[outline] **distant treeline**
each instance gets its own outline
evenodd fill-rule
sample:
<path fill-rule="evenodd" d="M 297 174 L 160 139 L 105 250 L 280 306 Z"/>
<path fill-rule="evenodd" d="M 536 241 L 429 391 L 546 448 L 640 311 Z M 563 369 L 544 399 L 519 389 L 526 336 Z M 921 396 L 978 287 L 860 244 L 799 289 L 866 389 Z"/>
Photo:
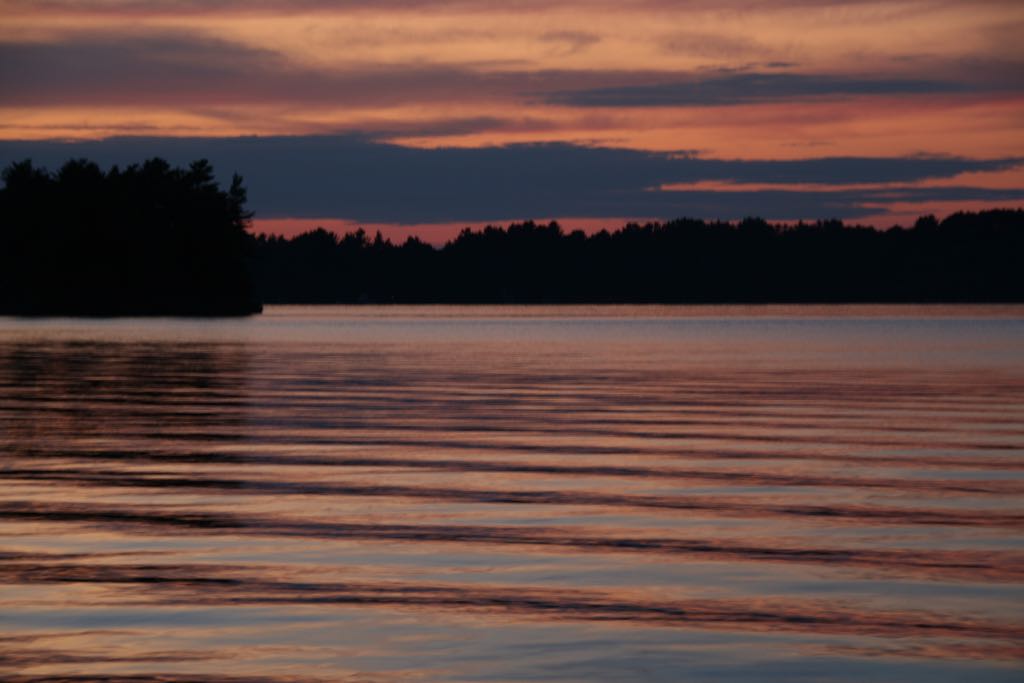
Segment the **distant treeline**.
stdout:
<path fill-rule="evenodd" d="M 258 294 L 266 303 L 384 302 L 518 302 L 975 302 L 1024 301 L 1024 210 L 998 210 L 956 214 L 940 222 L 931 216 L 921 217 L 910 230 L 896 227 L 883 231 L 861 226 L 844 226 L 839 220 L 776 226 L 755 218 L 735 224 L 685 219 L 664 223 L 630 224 L 618 230 L 587 235 L 580 231 L 564 232 L 558 224 L 520 223 L 504 228 L 467 229 L 439 250 L 412 237 L 398 246 L 378 235 L 371 240 L 363 230 L 340 237 L 321 228 L 289 239 L 263 235 L 254 239 L 253 264 Z"/>
<path fill-rule="evenodd" d="M 171 168 L 164 160 L 152 159 L 142 164 L 102 171 L 96 164 L 82 159 L 68 162 L 55 174 L 34 167 L 29 161 L 13 164 L 3 171 L 4 188 L 0 192 L 0 313 L 32 315 L 240 315 L 261 309 L 252 287 L 250 258 L 253 239 L 246 231 L 250 215 L 245 210 L 246 193 L 238 176 L 225 192 L 215 182 L 212 167 L 204 160 L 194 162 L 187 169 Z"/>
<path fill-rule="evenodd" d="M 685 302 L 897 302 L 1024 301 L 1024 210 L 1003 210 L 955 214 L 940 222 L 926 215 L 910 229 L 892 228 L 885 231 L 833 221 L 777 226 L 753 217 L 736 224 L 685 219 L 644 225 L 630 224 L 613 232 L 565 232 L 559 225 L 528 222 L 462 233 L 439 249 L 412 237 L 399 245 L 360 230 L 340 237 L 321 228 L 289 239 L 247 233 L 246 192 L 238 176 L 222 191 L 205 159 L 182 169 L 153 158 L 142 164 L 104 171 L 85 159 L 71 161 L 52 174 L 25 161 L 6 168 L 0 193 L 0 314 L 54 315 L 236 315 L 258 311 L 263 303 L 400 302 L 404 303 Z"/>

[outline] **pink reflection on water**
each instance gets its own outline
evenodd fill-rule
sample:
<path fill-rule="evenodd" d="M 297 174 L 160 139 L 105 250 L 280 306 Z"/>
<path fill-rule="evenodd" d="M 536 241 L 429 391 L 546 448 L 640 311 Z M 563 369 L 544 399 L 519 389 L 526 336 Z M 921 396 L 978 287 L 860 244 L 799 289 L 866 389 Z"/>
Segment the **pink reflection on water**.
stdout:
<path fill-rule="evenodd" d="M 712 636 L 750 660 L 780 652 L 800 663 L 809 652 L 880 666 L 895 658 L 921 672 L 932 659 L 977 663 L 979 679 L 1024 656 L 1021 620 L 1011 614 L 1023 584 L 1024 323 L 1005 308 L 796 310 L 548 309 L 441 309 L 287 309 L 259 321 L 132 325 L 111 322 L 0 321 L 0 610 L 24 616 L 0 622 L 0 673 L 34 675 L 155 676 L 174 671 L 210 681 L 230 661 L 244 674 L 315 679 L 326 671 L 446 680 L 472 678 L 481 672 L 449 653 L 472 632 L 483 660 L 516 659 L 506 640 L 513 631 L 576 652 L 580 629 L 599 629 L 633 658 L 657 641 L 711 667 L 695 643 Z M 346 638 L 319 642 L 309 619 L 332 623 Z M 546 660 L 521 657 L 522 671 L 539 672 Z"/>

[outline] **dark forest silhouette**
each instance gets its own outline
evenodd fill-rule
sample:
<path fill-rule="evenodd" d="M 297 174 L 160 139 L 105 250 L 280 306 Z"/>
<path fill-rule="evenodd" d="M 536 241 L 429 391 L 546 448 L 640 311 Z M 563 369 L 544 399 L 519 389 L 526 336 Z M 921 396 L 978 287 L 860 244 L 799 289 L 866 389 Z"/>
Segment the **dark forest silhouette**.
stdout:
<path fill-rule="evenodd" d="M 4 187 L 0 192 L 0 313 L 32 315 L 243 315 L 261 310 L 252 288 L 247 252 L 253 243 L 246 230 L 250 214 L 245 211 L 246 192 L 238 175 L 227 190 L 220 189 L 207 160 L 194 161 L 187 169 L 173 168 L 159 158 L 105 173 L 94 163 L 84 160 L 70 160 L 56 173 L 49 173 L 24 160 L 3 170 Z"/>
<path fill-rule="evenodd" d="M 260 234 L 254 248 L 257 288 L 266 303 L 388 302 L 540 303 L 603 302 L 975 302 L 1024 301 L 1024 210 L 998 210 L 955 214 L 940 222 L 932 216 L 921 217 L 912 229 L 895 227 L 883 232 L 864 226 L 846 227 L 839 221 L 777 226 L 755 218 L 735 224 L 687 219 L 642 225 L 630 224 L 614 232 L 564 232 L 558 224 L 523 223 L 464 232 L 438 250 L 411 236 L 400 246 L 361 230 L 341 237 L 320 228 L 288 239 Z"/>
<path fill-rule="evenodd" d="M 288 238 L 247 234 L 246 192 L 238 176 L 222 191 L 205 159 L 182 170 L 158 158 L 105 173 L 85 159 L 70 161 L 53 175 L 22 161 L 5 169 L 0 194 L 0 313 L 39 315 L 237 315 L 258 311 L 262 303 L 341 303 L 776 302 L 975 302 L 1024 301 L 1024 211 L 1017 209 L 954 214 L 942 221 L 923 216 L 911 229 L 845 226 L 838 220 L 777 226 L 752 217 L 737 224 L 687 219 L 642 225 L 630 224 L 613 232 L 566 232 L 557 224 L 523 223 L 474 231 L 468 228 L 440 249 L 412 237 L 399 245 L 361 230 L 341 236 L 319 229 Z"/>

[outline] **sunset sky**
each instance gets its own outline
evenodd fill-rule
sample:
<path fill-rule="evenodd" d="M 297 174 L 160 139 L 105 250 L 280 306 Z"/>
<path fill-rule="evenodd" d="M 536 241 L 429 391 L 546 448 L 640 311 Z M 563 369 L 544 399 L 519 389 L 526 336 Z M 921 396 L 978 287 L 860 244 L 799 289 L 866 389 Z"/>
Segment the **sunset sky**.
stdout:
<path fill-rule="evenodd" d="M 0 163 L 29 158 L 52 169 L 73 155 L 121 165 L 159 154 L 178 164 L 206 156 L 225 178 L 236 170 L 246 178 L 258 230 L 289 232 L 319 224 L 341 229 L 357 225 L 441 238 L 460 225 L 558 219 L 571 227 L 615 227 L 627 219 L 693 217 L 735 219 L 754 214 L 779 221 L 836 217 L 886 226 L 922 213 L 1024 205 L 1024 4 L 1018 0 L 949 1 L 937 0 L 733 0 L 355 1 L 141 0 L 0 0 Z"/>

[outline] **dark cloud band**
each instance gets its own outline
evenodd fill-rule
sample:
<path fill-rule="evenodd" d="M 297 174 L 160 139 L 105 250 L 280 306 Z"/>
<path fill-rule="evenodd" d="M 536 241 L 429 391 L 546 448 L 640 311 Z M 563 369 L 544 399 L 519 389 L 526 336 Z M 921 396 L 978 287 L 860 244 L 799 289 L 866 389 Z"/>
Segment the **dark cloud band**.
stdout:
<path fill-rule="evenodd" d="M 954 157 L 843 157 L 797 160 L 721 160 L 646 151 L 557 144 L 510 145 L 498 147 L 419 149 L 384 143 L 357 136 L 308 136 L 300 137 L 186 138 L 119 138 L 82 142 L 0 141 L 0 163 L 29 158 L 52 169 L 70 158 L 89 157 L 105 166 L 130 163 L 158 155 L 180 165 L 197 158 L 209 158 L 224 178 L 236 171 L 243 175 L 250 190 L 251 206 L 261 218 L 285 217 L 342 218 L 366 222 L 413 223 L 502 220 L 559 216 L 634 216 L 668 218 L 683 216 L 730 219 L 756 214 L 771 219 L 854 217 L 880 212 L 878 207 L 897 202 L 967 201 L 972 200 L 1023 202 L 1024 188 L 994 190 L 974 187 L 906 187 L 907 183 L 954 177 L 964 173 L 1000 171 L 1020 166 L 1024 160 L 1016 158 L 977 160 Z M 703 181 L 741 184 L 735 190 L 660 190 L 663 185 L 696 183 Z M 771 189 L 771 185 L 807 184 L 805 189 Z M 871 183 L 868 189 L 850 189 L 850 185 Z M 743 189 L 742 184 L 759 184 L 759 189 Z"/>
<path fill-rule="evenodd" d="M 148 31 L 130 36 L 98 32 L 76 32 L 53 42 L 0 42 L 0 106 L 160 106 L 186 110 L 214 106 L 288 105 L 366 107 L 392 106 L 413 103 L 534 103 L 583 108 L 598 107 L 718 106 L 806 100 L 810 98 L 1004 93 L 1021 89 L 1018 62 L 988 62 L 946 71 L 948 77 L 884 78 L 786 72 L 792 65 L 762 64 L 754 70 L 697 72 L 656 71 L 527 69 L 521 65 L 426 64 L 418 63 L 378 64 L 350 63 L 332 68 L 297 63 L 281 53 L 228 41 L 174 31 Z M 566 31 L 543 34 L 542 39 L 564 43 L 570 51 L 598 38 L 594 35 Z M 931 73 L 931 64 L 920 68 Z"/>
<path fill-rule="evenodd" d="M 824 97 L 875 95 L 902 95 L 969 92 L 974 89 L 967 84 L 940 80 L 915 79 L 855 78 L 815 74 L 779 73 L 733 73 L 666 83 L 580 90 L 558 93 L 546 98 L 551 103 L 581 107 L 715 106 Z"/>

